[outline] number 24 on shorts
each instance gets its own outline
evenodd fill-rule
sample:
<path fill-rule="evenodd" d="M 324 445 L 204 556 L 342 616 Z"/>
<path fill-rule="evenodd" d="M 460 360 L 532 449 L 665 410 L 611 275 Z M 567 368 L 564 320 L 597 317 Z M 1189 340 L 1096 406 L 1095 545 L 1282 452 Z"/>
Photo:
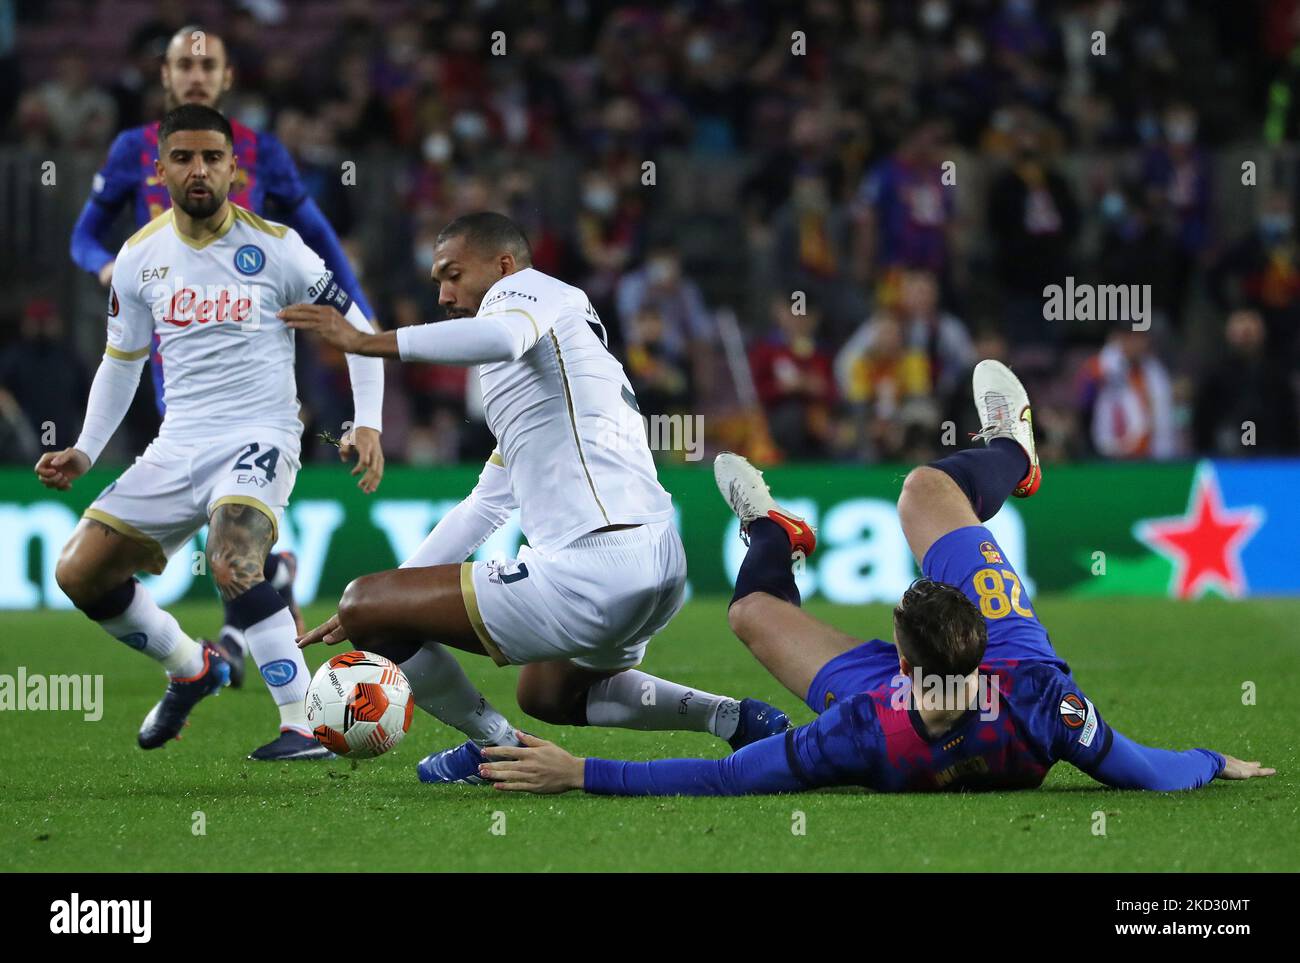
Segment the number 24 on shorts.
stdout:
<path fill-rule="evenodd" d="M 254 442 L 249 444 L 240 454 L 232 467 L 231 471 L 251 471 L 256 467 L 262 470 L 268 482 L 274 481 L 280 454 L 278 448 L 271 447 L 257 457 L 249 464 L 247 460 L 261 450 L 259 444 Z"/>
<path fill-rule="evenodd" d="M 1013 570 L 987 568 L 977 571 L 973 578 L 973 585 L 979 600 L 979 606 L 982 616 L 987 619 L 1001 619 L 1013 612 L 1027 618 L 1035 618 L 1033 611 L 1021 605 L 1021 585 L 1017 576 Z M 1011 587 L 1009 597 L 1007 590 L 1008 581 Z"/>

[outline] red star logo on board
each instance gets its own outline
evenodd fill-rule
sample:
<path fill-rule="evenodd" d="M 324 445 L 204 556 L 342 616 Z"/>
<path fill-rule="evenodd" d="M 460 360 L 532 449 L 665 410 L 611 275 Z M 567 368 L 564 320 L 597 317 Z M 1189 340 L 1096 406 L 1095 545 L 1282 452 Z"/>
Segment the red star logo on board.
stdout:
<path fill-rule="evenodd" d="M 1240 556 L 1243 548 L 1264 521 L 1265 513 L 1257 506 L 1226 509 L 1224 505 L 1217 475 L 1211 463 L 1203 462 L 1197 469 L 1185 516 L 1140 520 L 1134 527 L 1134 536 L 1154 551 L 1168 559 L 1174 567 L 1168 594 L 1181 599 L 1196 599 L 1214 585 L 1229 597 L 1242 597 L 1246 592 L 1247 586 Z"/>

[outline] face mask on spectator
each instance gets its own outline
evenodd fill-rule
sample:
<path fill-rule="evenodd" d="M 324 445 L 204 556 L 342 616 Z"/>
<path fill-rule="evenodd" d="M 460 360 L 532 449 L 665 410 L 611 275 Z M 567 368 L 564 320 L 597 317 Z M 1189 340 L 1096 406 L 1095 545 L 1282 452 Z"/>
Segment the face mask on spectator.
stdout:
<path fill-rule="evenodd" d="M 462 111 L 457 113 L 452 122 L 453 132 L 462 139 L 470 141 L 480 141 L 487 135 L 487 123 L 481 114 L 473 111 Z"/>
<path fill-rule="evenodd" d="M 697 33 L 688 43 L 687 56 L 692 63 L 698 64 L 707 63 L 713 56 L 713 42 L 706 36 Z"/>
<path fill-rule="evenodd" d="M 1104 217 L 1111 221 L 1120 221 L 1126 213 L 1126 202 L 1122 192 L 1111 190 L 1104 196 L 1101 205 L 1101 210 Z"/>
<path fill-rule="evenodd" d="M 920 16 L 921 23 L 928 29 L 937 32 L 942 30 L 948 25 L 950 18 L 950 11 L 947 3 L 942 0 L 929 0 L 921 7 Z"/>
<path fill-rule="evenodd" d="M 1293 223 L 1291 216 L 1285 213 L 1270 213 L 1261 215 L 1258 222 L 1261 233 L 1268 242 L 1275 242 L 1284 239 L 1291 233 Z"/>
<path fill-rule="evenodd" d="M 1170 142 L 1179 145 L 1187 145 L 1193 141 L 1197 127 L 1193 121 L 1181 119 L 1169 122 L 1166 126 L 1166 134 Z"/>
<path fill-rule="evenodd" d="M 617 202 L 617 198 L 613 188 L 606 185 L 594 185 L 586 188 L 583 192 L 583 202 L 586 207 L 596 213 L 604 215 L 613 211 Z"/>
<path fill-rule="evenodd" d="M 663 285 L 672 283 L 677 278 L 677 268 L 673 261 L 669 259 L 658 258 L 650 261 L 647 266 L 647 275 L 652 284 Z"/>
<path fill-rule="evenodd" d="M 957 44 L 957 54 L 962 63 L 967 66 L 976 66 L 984 60 L 984 51 L 983 46 L 978 39 L 972 36 L 966 36 Z"/>
<path fill-rule="evenodd" d="M 435 164 L 442 164 L 450 159 L 452 151 L 451 139 L 444 133 L 440 131 L 429 134 L 422 143 L 422 154 L 427 162 Z"/>
<path fill-rule="evenodd" d="M 253 100 L 244 102 L 239 112 L 239 118 L 241 122 L 255 129 L 263 129 L 269 124 L 270 116 L 267 106 L 259 100 Z"/>

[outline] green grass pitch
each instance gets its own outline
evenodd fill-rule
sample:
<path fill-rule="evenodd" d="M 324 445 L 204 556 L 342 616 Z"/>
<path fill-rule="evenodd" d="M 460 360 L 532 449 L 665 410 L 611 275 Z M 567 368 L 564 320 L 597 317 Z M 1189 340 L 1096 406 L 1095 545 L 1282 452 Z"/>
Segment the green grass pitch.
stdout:
<path fill-rule="evenodd" d="M 1042 789 L 1018 793 L 892 796 L 842 789 L 788 796 L 733 799 L 611 799 L 578 795 L 538 797 L 474 787 L 427 787 L 416 781 L 413 766 L 425 752 L 457 743 L 462 737 L 419 712 L 403 745 L 381 759 L 269 765 L 244 761 L 245 753 L 274 735 L 276 716 L 259 677 L 200 705 L 182 741 L 148 754 L 135 747 L 135 729 L 164 684 L 154 664 L 106 638 L 76 613 L 0 614 L 0 673 L 103 673 L 104 718 L 88 723 L 76 712 L 7 711 L 0 714 L 0 869 L 32 871 L 656 870 L 867 871 L 951 870 L 1224 871 L 1299 870 L 1296 722 L 1300 717 L 1300 601 L 1174 603 L 1155 600 L 1086 601 L 1043 598 L 1038 612 L 1085 690 L 1112 725 L 1142 742 L 1169 747 L 1208 746 L 1275 765 L 1277 777 L 1174 794 L 1107 791 L 1065 764 L 1055 768 Z M 774 701 L 802 723 L 812 714 L 764 673 L 726 629 L 724 599 L 695 599 L 650 649 L 644 669 L 697 687 Z M 720 755 L 722 744 L 705 735 L 553 727 L 527 721 L 512 700 L 516 671 L 466 656 L 471 677 L 518 722 L 580 754 L 632 758 Z M 888 631 L 888 608 L 813 605 L 811 610 L 845 630 L 868 637 Z M 215 632 L 221 615 L 215 603 L 176 607 L 176 614 L 194 635 Z M 1256 705 L 1243 705 L 1243 683 L 1256 685 Z M 307 615 L 312 625 L 329 611 L 317 605 Z M 1095 835 L 1096 813 L 1105 813 L 1105 835 Z M 326 652 L 310 652 L 313 668 Z"/>

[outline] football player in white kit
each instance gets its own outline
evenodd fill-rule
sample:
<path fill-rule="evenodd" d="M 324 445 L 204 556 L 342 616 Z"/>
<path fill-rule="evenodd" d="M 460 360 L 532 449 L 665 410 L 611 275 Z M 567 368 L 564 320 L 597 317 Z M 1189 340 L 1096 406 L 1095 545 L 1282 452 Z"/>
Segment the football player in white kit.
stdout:
<path fill-rule="evenodd" d="M 328 305 L 300 305 L 280 312 L 290 327 L 313 331 L 346 353 L 478 367 L 486 418 L 499 444 L 472 492 L 438 524 L 415 554 L 399 569 L 356 578 L 346 589 L 335 617 L 301 638 L 300 645 L 347 640 L 396 660 L 409 678 L 419 706 L 470 737 L 462 746 L 434 753 L 418 764 L 424 782 L 475 782 L 485 745 L 517 745 L 516 730 L 478 691 L 443 644 L 488 656 L 499 665 L 522 664 L 516 695 L 524 712 L 550 723 L 707 731 L 738 747 L 789 727 L 785 713 L 755 699 L 738 700 L 693 689 L 638 671 L 647 643 L 682 607 L 687 566 L 669 494 L 659 484 L 630 383 L 606 344 L 604 328 L 583 291 L 533 269 L 528 241 L 513 220 L 483 211 L 458 218 L 439 234 L 432 273 L 450 320 L 370 336 L 357 330 Z M 528 545 L 510 562 L 465 562 L 518 506 Z"/>
<path fill-rule="evenodd" d="M 263 564 L 272 546 L 299 467 L 301 425 L 294 373 L 294 336 L 274 314 L 285 305 L 306 301 L 329 304 L 367 332 L 371 325 L 295 231 L 263 220 L 227 200 L 235 169 L 230 126 L 220 112 L 192 103 L 170 111 L 160 127 L 158 170 L 174 205 L 127 241 L 115 261 L 108 313 L 107 348 L 91 389 L 81 436 L 71 448 L 44 454 L 35 468 L 41 483 L 64 491 L 98 459 L 132 401 L 155 331 L 159 336 L 168 405 L 158 436 L 140 457 L 88 507 L 57 563 L 56 580 L 74 604 L 115 638 L 161 662 L 170 679 L 165 693 L 140 726 L 139 745 L 150 750 L 178 737 L 194 705 L 229 682 L 229 664 L 217 648 L 190 638 L 135 577 L 137 571 L 161 572 L 168 558 L 208 523 L 206 550 L 214 581 L 280 709 L 280 735 L 249 758 L 271 760 L 327 757 L 308 730 L 303 701 L 310 674 L 295 641 L 297 631 L 286 602 L 263 577 Z M 348 357 L 357 425 L 346 443 L 357 450 L 362 490 L 373 491 L 383 474 L 380 441 L 383 371 L 377 359 Z"/>

